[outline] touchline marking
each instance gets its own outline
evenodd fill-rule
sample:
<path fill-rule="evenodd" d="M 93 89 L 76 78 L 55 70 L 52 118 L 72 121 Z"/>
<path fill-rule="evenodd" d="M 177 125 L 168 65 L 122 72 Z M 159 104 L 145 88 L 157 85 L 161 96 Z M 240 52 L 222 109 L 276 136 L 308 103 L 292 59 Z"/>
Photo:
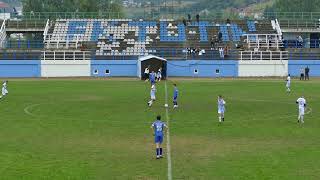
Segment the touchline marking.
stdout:
<path fill-rule="evenodd" d="M 30 105 L 24 108 L 25 115 L 26 114 L 34 117 L 37 115 L 35 115 L 29 111 L 31 108 L 41 105 L 39 104 L 33 104 L 31 105 Z"/>
<path fill-rule="evenodd" d="M 169 123 L 170 123 L 169 110 L 170 109 L 166 108 L 166 119 L 167 127 L 168 127 L 166 132 L 167 140 L 167 154 L 168 170 L 168 180 L 172 180 L 172 168 L 171 155 L 170 138 L 170 131 L 169 133 L 170 128 Z M 167 79 L 165 82 L 165 103 L 168 104 L 168 94 L 167 83 Z"/>

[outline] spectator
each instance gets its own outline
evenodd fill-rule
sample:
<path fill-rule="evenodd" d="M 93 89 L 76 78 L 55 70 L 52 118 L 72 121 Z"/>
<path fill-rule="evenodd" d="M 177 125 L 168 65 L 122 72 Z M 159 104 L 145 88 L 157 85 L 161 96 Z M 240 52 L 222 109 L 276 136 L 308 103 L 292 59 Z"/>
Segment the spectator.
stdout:
<path fill-rule="evenodd" d="M 191 16 L 192 15 L 188 14 L 188 22 L 191 23 Z"/>
<path fill-rule="evenodd" d="M 226 20 L 227 25 L 228 24 L 232 23 L 231 22 L 229 18 Z"/>
<path fill-rule="evenodd" d="M 222 39 L 222 33 L 220 32 L 219 31 L 218 38 L 219 43 L 221 43 Z"/>
<path fill-rule="evenodd" d="M 211 50 L 214 50 L 215 48 L 215 41 L 213 37 L 211 40 Z"/>
<path fill-rule="evenodd" d="M 187 26 L 187 23 L 185 19 L 183 17 L 183 22 L 184 26 Z"/>
<path fill-rule="evenodd" d="M 221 46 L 219 49 L 220 58 L 223 59 L 224 59 L 224 50 Z"/>
<path fill-rule="evenodd" d="M 301 68 L 300 71 L 300 80 L 304 80 L 305 69 L 303 68 Z"/>
<path fill-rule="evenodd" d="M 197 53 L 196 52 L 196 48 L 193 48 L 192 51 L 193 54 Z"/>
<path fill-rule="evenodd" d="M 187 48 L 187 53 L 190 54 L 191 54 L 191 48 L 189 48 L 191 47 Z"/>
<path fill-rule="evenodd" d="M 229 56 L 229 48 L 227 44 L 224 49 L 224 56 L 227 57 Z"/>
<path fill-rule="evenodd" d="M 200 15 L 198 14 L 197 13 L 196 18 L 196 19 L 199 24 L 200 19 Z"/>
<path fill-rule="evenodd" d="M 308 66 L 305 68 L 305 80 L 309 80 L 309 74 L 310 70 Z"/>
<path fill-rule="evenodd" d="M 297 36 L 298 47 L 296 48 L 302 48 L 303 46 L 303 38 L 301 36 Z"/>

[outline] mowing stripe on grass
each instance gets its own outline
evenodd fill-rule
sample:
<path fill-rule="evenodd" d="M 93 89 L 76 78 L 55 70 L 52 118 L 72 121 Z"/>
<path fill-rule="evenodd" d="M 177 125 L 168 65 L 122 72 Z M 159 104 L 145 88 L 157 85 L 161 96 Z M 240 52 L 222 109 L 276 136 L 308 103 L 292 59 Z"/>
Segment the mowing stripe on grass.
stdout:
<path fill-rule="evenodd" d="M 166 133 L 167 139 L 167 154 L 168 170 L 168 180 L 172 180 L 172 170 L 171 155 L 170 138 L 170 131 L 169 133 L 170 129 L 169 124 L 170 123 L 169 110 L 170 109 L 166 108 L 166 121 L 168 128 Z M 168 104 L 168 96 L 167 81 L 165 81 L 165 103 Z"/>

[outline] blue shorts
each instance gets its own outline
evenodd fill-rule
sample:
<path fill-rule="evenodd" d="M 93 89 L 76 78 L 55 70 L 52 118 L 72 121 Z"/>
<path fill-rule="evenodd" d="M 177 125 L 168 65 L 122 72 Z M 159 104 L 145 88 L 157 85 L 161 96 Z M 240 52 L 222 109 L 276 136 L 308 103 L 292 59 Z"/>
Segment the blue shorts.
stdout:
<path fill-rule="evenodd" d="M 155 135 L 155 143 L 160 143 L 160 145 L 163 141 L 163 135 Z"/>
<path fill-rule="evenodd" d="M 225 113 L 225 108 L 218 108 L 218 112 L 219 114 L 224 113 Z"/>

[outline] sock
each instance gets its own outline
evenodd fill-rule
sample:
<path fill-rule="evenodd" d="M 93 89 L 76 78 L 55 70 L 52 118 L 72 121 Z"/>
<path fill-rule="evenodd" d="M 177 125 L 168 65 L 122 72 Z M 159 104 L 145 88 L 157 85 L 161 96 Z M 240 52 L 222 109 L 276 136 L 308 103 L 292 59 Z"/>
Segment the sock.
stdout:
<path fill-rule="evenodd" d="M 219 115 L 219 122 L 221 122 L 221 117 Z"/>
<path fill-rule="evenodd" d="M 304 116 L 301 116 L 300 120 L 301 118 L 301 123 L 304 123 Z"/>
<path fill-rule="evenodd" d="M 159 148 L 156 148 L 156 155 L 159 156 L 160 152 Z"/>
<path fill-rule="evenodd" d="M 160 149 L 160 156 L 162 156 L 162 148 L 158 148 Z"/>

